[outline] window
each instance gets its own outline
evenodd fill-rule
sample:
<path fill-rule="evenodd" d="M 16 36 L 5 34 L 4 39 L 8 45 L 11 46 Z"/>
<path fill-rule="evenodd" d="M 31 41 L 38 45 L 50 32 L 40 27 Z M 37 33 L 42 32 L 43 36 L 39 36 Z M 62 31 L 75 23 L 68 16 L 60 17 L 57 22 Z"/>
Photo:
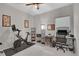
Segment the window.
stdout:
<path fill-rule="evenodd" d="M 41 26 L 41 30 L 45 30 L 45 24 L 42 24 Z"/>

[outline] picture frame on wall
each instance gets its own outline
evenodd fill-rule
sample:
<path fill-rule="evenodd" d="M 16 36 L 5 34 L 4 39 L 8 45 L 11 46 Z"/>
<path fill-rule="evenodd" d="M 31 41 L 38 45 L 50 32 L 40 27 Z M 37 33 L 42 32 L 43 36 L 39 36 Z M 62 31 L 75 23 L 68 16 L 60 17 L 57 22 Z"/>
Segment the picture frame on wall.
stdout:
<path fill-rule="evenodd" d="M 24 28 L 29 28 L 29 20 L 24 20 Z"/>
<path fill-rule="evenodd" d="M 48 24 L 47 27 L 48 30 L 55 30 L 55 24 Z"/>
<path fill-rule="evenodd" d="M 11 16 L 6 15 L 2 15 L 2 27 L 10 27 L 11 25 Z"/>

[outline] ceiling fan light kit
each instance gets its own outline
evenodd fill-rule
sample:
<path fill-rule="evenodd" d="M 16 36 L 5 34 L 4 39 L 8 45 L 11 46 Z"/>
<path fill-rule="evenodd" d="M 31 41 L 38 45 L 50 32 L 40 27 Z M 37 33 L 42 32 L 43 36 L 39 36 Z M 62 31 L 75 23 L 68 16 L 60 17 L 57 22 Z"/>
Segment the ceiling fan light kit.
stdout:
<path fill-rule="evenodd" d="M 39 8 L 40 4 L 43 4 L 41 3 L 29 3 L 31 4 L 26 4 L 26 6 L 28 6 L 32 5 L 33 7 L 34 8 L 38 10 L 39 10 Z"/>
<path fill-rule="evenodd" d="M 39 7 L 36 3 L 34 6 L 33 4 L 33 8 L 38 9 L 39 9 Z"/>

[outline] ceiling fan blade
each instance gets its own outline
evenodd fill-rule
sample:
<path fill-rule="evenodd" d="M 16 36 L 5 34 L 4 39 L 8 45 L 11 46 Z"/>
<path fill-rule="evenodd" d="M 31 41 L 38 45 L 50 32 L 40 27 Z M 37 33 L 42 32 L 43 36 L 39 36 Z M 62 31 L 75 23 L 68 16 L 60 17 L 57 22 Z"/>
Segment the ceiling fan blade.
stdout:
<path fill-rule="evenodd" d="M 42 3 L 36 3 L 39 4 L 44 4 Z"/>
<path fill-rule="evenodd" d="M 33 5 L 33 3 L 29 3 L 31 4 L 26 4 L 26 6 Z"/>
<path fill-rule="evenodd" d="M 38 4 L 44 4 L 42 3 L 28 3 L 30 4 L 26 4 L 26 6 Z"/>

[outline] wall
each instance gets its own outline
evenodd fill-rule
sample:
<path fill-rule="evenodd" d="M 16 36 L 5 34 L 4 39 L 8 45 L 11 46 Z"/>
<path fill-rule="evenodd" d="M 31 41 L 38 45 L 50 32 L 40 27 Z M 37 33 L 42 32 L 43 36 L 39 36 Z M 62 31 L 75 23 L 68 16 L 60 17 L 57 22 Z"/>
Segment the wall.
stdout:
<path fill-rule="evenodd" d="M 8 6 L 4 4 L 0 4 L 0 42 L 4 43 L 2 44 L 5 45 L 3 44 L 8 45 L 4 47 L 11 47 L 9 46 L 13 44 L 11 41 L 11 37 L 10 39 L 11 33 L 11 28 L 9 27 L 2 27 L 2 15 L 5 14 L 3 15 L 7 15 L 11 16 L 11 24 L 15 24 L 18 29 L 19 27 L 19 29 L 24 31 L 25 32 L 29 31 L 30 33 L 30 28 L 24 28 L 24 20 L 29 20 L 30 24 L 29 22 L 31 28 L 32 26 L 33 28 L 33 20 L 31 15 L 30 17 L 30 15 L 18 10 L 13 8 L 13 7 Z M 30 39 L 30 38 L 29 37 L 29 39 Z"/>
<path fill-rule="evenodd" d="M 74 29 L 73 20 L 73 8 L 72 3 L 71 5 L 62 7 L 62 8 L 57 9 L 46 13 L 35 16 L 34 15 L 34 20 L 36 20 L 34 24 L 37 23 L 35 27 L 37 28 L 37 33 L 42 33 L 40 32 L 42 31 L 38 32 L 41 27 L 40 28 L 41 24 L 44 24 L 46 25 L 46 34 L 51 33 L 51 34 L 55 31 L 48 31 L 47 28 L 47 24 L 52 24 L 50 23 L 55 24 L 55 19 L 60 17 L 69 16 L 70 16 L 70 21 L 71 19 L 70 23 L 71 22 L 70 28 L 71 26 L 71 32 L 74 33 Z M 39 22 L 40 24 L 38 24 Z"/>
<path fill-rule="evenodd" d="M 79 4 L 74 4 L 74 10 L 73 8 L 74 16 L 73 14 L 74 18 L 74 33 L 76 40 L 76 52 L 78 56 L 79 54 Z"/>
<path fill-rule="evenodd" d="M 36 15 L 38 16 L 33 17 L 34 21 L 34 27 L 36 28 L 36 32 L 39 33 L 41 32 L 41 23 L 40 16 Z"/>

